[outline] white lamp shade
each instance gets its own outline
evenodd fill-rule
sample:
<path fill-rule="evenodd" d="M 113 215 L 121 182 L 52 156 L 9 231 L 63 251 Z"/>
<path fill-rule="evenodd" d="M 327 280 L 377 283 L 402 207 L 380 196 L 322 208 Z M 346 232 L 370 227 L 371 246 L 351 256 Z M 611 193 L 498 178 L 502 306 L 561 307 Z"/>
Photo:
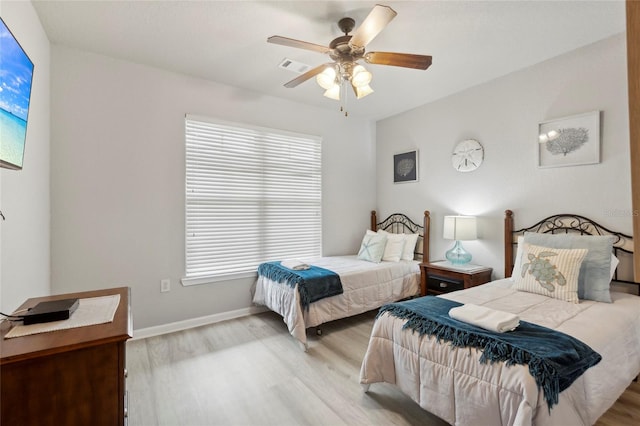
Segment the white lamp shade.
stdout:
<path fill-rule="evenodd" d="M 361 87 L 368 86 L 372 79 L 371 73 L 366 70 L 362 65 L 358 65 L 353 68 L 351 83 L 356 87 Z"/>
<path fill-rule="evenodd" d="M 340 100 L 340 90 L 341 86 L 337 84 L 334 84 L 333 86 L 329 88 L 324 92 L 324 96 L 328 98 L 336 100 Z"/>
<path fill-rule="evenodd" d="M 327 90 L 331 89 L 336 83 L 336 72 L 335 68 L 331 67 L 326 67 L 321 73 L 316 76 L 316 80 L 319 85 L 323 88 Z"/>
<path fill-rule="evenodd" d="M 443 238 L 453 240 L 473 240 L 477 239 L 477 221 L 475 216 L 445 216 L 444 221 L 444 225 Z"/>
<path fill-rule="evenodd" d="M 359 87 L 353 86 L 356 94 L 356 99 L 360 99 L 374 92 L 374 90 L 368 85 L 367 85 Z"/>

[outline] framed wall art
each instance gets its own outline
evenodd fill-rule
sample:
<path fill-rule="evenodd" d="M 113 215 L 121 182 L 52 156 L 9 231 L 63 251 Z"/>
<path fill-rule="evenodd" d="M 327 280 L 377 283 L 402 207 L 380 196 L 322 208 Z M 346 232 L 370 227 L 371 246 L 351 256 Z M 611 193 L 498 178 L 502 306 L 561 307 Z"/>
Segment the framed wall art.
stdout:
<path fill-rule="evenodd" d="M 416 150 L 406 152 L 393 155 L 394 183 L 415 182 L 418 180 L 418 151 Z"/>
<path fill-rule="evenodd" d="M 596 164 L 600 162 L 600 110 L 538 123 L 538 168 L 545 168 Z"/>

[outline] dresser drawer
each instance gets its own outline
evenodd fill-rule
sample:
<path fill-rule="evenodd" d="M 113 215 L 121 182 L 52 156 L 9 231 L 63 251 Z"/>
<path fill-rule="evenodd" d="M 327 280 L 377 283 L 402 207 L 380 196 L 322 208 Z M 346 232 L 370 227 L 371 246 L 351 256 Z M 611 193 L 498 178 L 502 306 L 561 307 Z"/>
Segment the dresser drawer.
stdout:
<path fill-rule="evenodd" d="M 459 280 L 430 274 L 428 277 L 428 281 L 427 285 L 429 290 L 432 290 L 436 292 L 441 292 L 445 293 L 464 289 L 464 280 Z"/>

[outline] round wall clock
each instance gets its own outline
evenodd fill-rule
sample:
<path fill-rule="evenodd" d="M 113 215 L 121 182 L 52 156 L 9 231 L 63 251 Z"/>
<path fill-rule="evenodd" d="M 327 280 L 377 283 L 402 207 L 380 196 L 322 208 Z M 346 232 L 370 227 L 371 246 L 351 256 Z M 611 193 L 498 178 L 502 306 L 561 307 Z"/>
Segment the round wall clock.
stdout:
<path fill-rule="evenodd" d="M 482 145 L 477 140 L 469 139 L 460 142 L 456 145 L 452 154 L 452 165 L 458 172 L 469 172 L 478 168 L 482 163 L 484 155 L 484 151 Z"/>

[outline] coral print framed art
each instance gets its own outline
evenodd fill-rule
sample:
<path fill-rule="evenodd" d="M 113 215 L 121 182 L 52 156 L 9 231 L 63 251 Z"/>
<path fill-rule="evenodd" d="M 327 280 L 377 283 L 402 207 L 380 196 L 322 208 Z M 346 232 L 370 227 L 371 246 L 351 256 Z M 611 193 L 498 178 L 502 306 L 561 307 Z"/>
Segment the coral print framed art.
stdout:
<path fill-rule="evenodd" d="M 538 136 L 538 168 L 545 168 L 596 164 L 600 162 L 600 110 L 552 120 L 539 123 Z"/>
<path fill-rule="evenodd" d="M 394 172 L 394 183 L 415 182 L 418 180 L 418 151 L 416 150 L 393 155 L 394 164 L 393 168 Z"/>

